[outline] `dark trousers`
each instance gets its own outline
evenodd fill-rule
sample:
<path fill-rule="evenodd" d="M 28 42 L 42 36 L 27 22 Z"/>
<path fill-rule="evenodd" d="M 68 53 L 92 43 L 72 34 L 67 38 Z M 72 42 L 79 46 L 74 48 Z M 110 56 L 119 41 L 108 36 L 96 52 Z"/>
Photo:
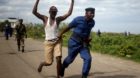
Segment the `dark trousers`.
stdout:
<path fill-rule="evenodd" d="M 69 42 L 68 43 L 68 56 L 64 59 L 63 66 L 65 68 L 67 68 L 69 65 L 70 64 L 72 63 L 78 54 L 79 52 L 80 54 L 80 55 L 84 62 L 83 64 L 85 65 L 83 65 L 82 74 L 84 76 L 88 76 L 90 68 L 91 68 L 91 64 L 92 58 L 88 47 L 84 47 L 82 43 L 78 42 L 73 39 L 70 38 Z"/>

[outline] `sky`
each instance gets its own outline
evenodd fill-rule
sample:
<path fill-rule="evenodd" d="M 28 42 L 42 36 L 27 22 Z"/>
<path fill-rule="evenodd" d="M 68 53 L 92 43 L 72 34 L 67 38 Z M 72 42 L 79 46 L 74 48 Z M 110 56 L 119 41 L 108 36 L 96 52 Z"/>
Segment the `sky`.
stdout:
<path fill-rule="evenodd" d="M 72 15 L 64 21 L 68 23 L 72 21 L 72 19 L 78 16 L 83 16 L 85 13 L 85 8 L 90 7 L 94 7 L 96 10 L 95 16 L 94 20 L 96 21 L 95 28 L 94 26 L 93 31 L 97 31 L 99 28 L 101 32 L 128 32 L 136 34 L 140 34 L 140 0 L 75 0 L 74 9 Z M 25 22 L 42 23 L 42 21 L 40 20 L 32 14 L 32 10 L 36 0 L 0 0 L 0 19 L 5 19 L 9 17 L 23 18 Z M 68 10 L 70 6 L 71 0 L 40 0 L 38 8 L 38 12 L 44 15 L 49 15 L 48 11 L 50 7 L 51 6 L 53 5 L 57 7 L 58 9 L 58 16 L 63 15 L 68 12 Z"/>

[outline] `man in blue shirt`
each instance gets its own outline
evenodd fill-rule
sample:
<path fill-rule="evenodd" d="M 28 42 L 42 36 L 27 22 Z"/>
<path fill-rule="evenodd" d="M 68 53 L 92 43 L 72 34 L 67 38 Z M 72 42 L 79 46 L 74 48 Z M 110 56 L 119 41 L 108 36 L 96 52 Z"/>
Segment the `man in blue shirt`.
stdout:
<path fill-rule="evenodd" d="M 66 69 L 69 65 L 70 64 L 74 61 L 75 58 L 78 54 L 79 52 L 82 59 L 83 59 L 84 63 L 82 71 L 82 78 L 87 78 L 87 77 L 89 73 L 89 71 L 91 67 L 91 63 L 92 59 L 89 48 L 88 46 L 91 39 L 89 39 L 90 37 L 90 33 L 92 28 L 94 27 L 95 23 L 94 19 L 93 19 L 95 15 L 95 9 L 93 8 L 86 8 L 85 11 L 86 11 L 85 16 L 81 16 L 77 17 L 70 23 L 68 27 L 67 27 L 60 33 L 58 37 L 61 39 L 63 34 L 73 28 L 74 28 L 73 33 L 70 38 L 68 44 L 68 55 L 65 59 L 63 63 L 62 68 L 61 76 L 63 77 L 64 75 L 65 67 Z"/>
<path fill-rule="evenodd" d="M 4 26 L 6 40 L 10 39 L 9 38 L 11 26 L 10 22 L 7 20 L 5 22 L 5 28 Z"/>

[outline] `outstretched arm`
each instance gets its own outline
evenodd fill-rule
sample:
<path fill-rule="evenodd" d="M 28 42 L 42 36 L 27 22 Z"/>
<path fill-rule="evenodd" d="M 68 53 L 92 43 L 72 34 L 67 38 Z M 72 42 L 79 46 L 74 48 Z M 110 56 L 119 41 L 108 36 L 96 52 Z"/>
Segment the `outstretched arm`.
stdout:
<path fill-rule="evenodd" d="M 68 27 L 70 26 L 67 27 L 62 30 L 63 31 L 59 33 L 58 38 L 61 39 L 64 33 L 68 32 L 71 28 L 72 30 L 72 27 Z"/>
<path fill-rule="evenodd" d="M 72 14 L 74 4 L 74 0 L 71 0 L 71 3 L 68 13 L 67 13 L 62 16 L 58 17 L 60 21 L 63 21 L 64 20 Z"/>
<path fill-rule="evenodd" d="M 32 13 L 44 22 L 45 22 L 46 16 L 42 15 L 39 13 L 37 11 L 38 4 L 40 0 L 36 0 L 36 2 L 33 9 Z"/>

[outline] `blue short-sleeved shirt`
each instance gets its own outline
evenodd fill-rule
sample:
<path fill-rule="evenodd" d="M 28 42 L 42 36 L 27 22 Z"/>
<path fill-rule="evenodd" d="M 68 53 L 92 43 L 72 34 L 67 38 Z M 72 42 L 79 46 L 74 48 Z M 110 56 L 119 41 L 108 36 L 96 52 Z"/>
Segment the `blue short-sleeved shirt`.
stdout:
<path fill-rule="evenodd" d="M 74 28 L 73 33 L 74 34 L 75 33 L 79 35 L 77 36 L 80 36 L 82 38 L 88 38 L 90 34 L 91 30 L 94 26 L 95 25 L 95 21 L 93 20 L 89 22 L 87 22 L 84 16 L 78 16 L 80 17 L 76 17 L 69 25 L 69 27 L 70 27 Z"/>

